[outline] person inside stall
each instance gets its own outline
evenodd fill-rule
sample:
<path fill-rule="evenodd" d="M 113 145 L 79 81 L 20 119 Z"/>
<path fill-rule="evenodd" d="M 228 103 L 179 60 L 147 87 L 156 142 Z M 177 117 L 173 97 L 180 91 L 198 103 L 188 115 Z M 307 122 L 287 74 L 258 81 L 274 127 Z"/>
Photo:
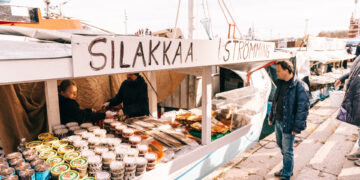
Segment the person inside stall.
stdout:
<path fill-rule="evenodd" d="M 104 103 L 103 108 L 107 108 L 119 105 L 123 102 L 123 108 L 119 112 L 120 116 L 124 115 L 129 118 L 133 117 L 137 117 L 149 115 L 149 103 L 148 96 L 147 85 L 144 79 L 137 72 L 132 74 L 127 74 L 127 79 L 122 83 L 120 88 L 118 92 L 115 97 L 109 100 L 108 102 Z"/>
<path fill-rule="evenodd" d="M 79 105 L 76 100 L 77 94 L 77 88 L 76 83 L 70 80 L 63 80 L 59 86 L 59 102 L 60 114 L 61 124 L 65 124 L 69 122 L 78 122 L 79 124 L 87 122 L 97 123 L 100 120 L 107 118 L 111 118 L 114 116 L 110 113 L 98 113 L 91 109 L 80 109 Z"/>

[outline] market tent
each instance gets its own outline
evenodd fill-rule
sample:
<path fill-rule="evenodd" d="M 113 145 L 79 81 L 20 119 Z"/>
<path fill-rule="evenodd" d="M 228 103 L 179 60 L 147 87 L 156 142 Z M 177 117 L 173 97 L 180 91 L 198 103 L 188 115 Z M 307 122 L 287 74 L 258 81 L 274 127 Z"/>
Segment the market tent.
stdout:
<path fill-rule="evenodd" d="M 29 141 L 35 139 L 37 134 L 47 130 L 47 123 L 44 82 L 31 82 L 33 83 L 12 84 L 0 85 L 0 96 L 2 100 L 2 105 L 0 109 L 0 137 L 5 153 L 9 153 L 15 150 L 21 138 L 25 138 Z M 60 42 L 70 42 L 68 38 L 71 38 L 71 33 L 93 35 L 87 31 L 80 32 L 45 30 L 36 30 L 28 28 L 10 27 L 0 27 L 0 61 L 12 61 L 23 60 L 40 61 L 47 59 L 57 60 L 63 58 L 71 58 L 72 52 L 70 44 L 57 43 Z M 77 78 L 73 80 L 77 83 L 79 94 L 77 100 L 82 108 L 98 108 L 107 100 L 116 94 L 123 80 L 126 78 L 124 74 L 116 74 L 118 75 L 88 77 L 86 78 Z M 184 74 L 168 71 L 157 71 L 157 86 L 158 102 L 164 99 L 174 92 L 184 78 Z M 152 87 L 148 86 L 149 90 Z"/>

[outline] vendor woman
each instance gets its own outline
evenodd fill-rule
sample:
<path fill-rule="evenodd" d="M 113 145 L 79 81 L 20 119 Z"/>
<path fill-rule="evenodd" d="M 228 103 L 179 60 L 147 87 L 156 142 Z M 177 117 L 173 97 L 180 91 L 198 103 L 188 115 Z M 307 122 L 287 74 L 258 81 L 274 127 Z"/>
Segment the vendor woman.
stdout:
<path fill-rule="evenodd" d="M 119 111 L 119 115 L 124 115 L 128 117 L 136 117 L 149 115 L 149 103 L 148 96 L 147 85 L 144 79 L 138 74 L 140 73 L 135 73 L 133 74 L 127 74 L 127 79 L 122 83 L 120 88 L 118 92 L 115 97 L 111 99 L 103 105 L 103 107 L 107 107 L 116 106 L 122 103 L 123 103 L 123 109 Z"/>
<path fill-rule="evenodd" d="M 60 114 L 61 124 L 65 124 L 69 122 L 77 122 L 80 124 L 86 122 L 91 122 L 95 123 L 99 121 L 100 120 L 107 118 L 111 118 L 114 116 L 110 113 L 97 113 L 90 109 L 80 109 L 79 105 L 76 101 L 77 93 L 77 89 L 76 85 L 73 81 L 69 80 L 63 80 L 60 85 L 59 88 L 59 102 Z"/>

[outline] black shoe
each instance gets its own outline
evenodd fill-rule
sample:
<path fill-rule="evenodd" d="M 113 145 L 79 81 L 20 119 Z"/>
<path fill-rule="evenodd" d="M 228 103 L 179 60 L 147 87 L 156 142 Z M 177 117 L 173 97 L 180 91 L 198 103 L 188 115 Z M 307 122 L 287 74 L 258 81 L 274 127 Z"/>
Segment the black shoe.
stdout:
<path fill-rule="evenodd" d="M 354 160 L 352 161 L 359 160 L 360 158 L 360 154 L 358 151 L 358 153 L 346 155 L 346 158 L 349 160 Z"/>
<path fill-rule="evenodd" d="M 281 172 L 282 170 L 279 171 L 274 173 L 274 176 L 277 177 L 281 177 Z M 293 173 L 290 175 L 293 176 Z"/>
<path fill-rule="evenodd" d="M 281 180 L 290 180 L 290 177 L 281 177 Z"/>

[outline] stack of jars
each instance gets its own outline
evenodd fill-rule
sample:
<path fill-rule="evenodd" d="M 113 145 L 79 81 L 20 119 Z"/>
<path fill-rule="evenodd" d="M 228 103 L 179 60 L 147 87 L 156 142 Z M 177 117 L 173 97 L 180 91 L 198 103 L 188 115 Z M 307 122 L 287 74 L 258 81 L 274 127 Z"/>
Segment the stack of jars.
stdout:
<path fill-rule="evenodd" d="M 136 174 L 134 175 L 139 176 L 140 176 L 146 172 L 147 164 L 148 162 L 146 161 L 148 160 L 142 157 L 138 157 L 137 159 L 136 157 Z"/>
<path fill-rule="evenodd" d="M 124 158 L 125 168 L 125 172 L 124 179 L 128 180 L 129 179 L 134 179 L 136 174 L 136 159 L 133 157 L 126 157 Z"/>
<path fill-rule="evenodd" d="M 122 132 L 122 141 L 125 143 L 129 143 L 129 141 L 130 137 L 134 135 L 134 131 L 133 129 L 125 128 L 127 129 L 123 129 Z"/>
<path fill-rule="evenodd" d="M 89 176 L 95 177 L 97 171 L 98 172 L 102 171 L 102 160 L 100 156 L 96 155 L 97 156 L 92 156 L 88 158 L 88 169 L 89 167 L 88 172 Z"/>
<path fill-rule="evenodd" d="M 146 170 L 149 171 L 153 170 L 154 169 L 155 169 L 156 164 L 157 154 L 153 153 L 148 153 L 145 155 L 145 159 L 146 158 L 148 163 L 147 164 Z"/>
<path fill-rule="evenodd" d="M 102 154 L 103 170 L 108 171 L 110 171 L 110 164 L 114 161 L 116 160 L 116 156 L 114 152 L 108 151 L 110 152 L 105 152 Z"/>
<path fill-rule="evenodd" d="M 118 161 L 114 161 L 110 164 L 110 168 L 111 176 L 112 180 L 123 180 L 124 178 L 125 167 L 124 162 Z"/>

